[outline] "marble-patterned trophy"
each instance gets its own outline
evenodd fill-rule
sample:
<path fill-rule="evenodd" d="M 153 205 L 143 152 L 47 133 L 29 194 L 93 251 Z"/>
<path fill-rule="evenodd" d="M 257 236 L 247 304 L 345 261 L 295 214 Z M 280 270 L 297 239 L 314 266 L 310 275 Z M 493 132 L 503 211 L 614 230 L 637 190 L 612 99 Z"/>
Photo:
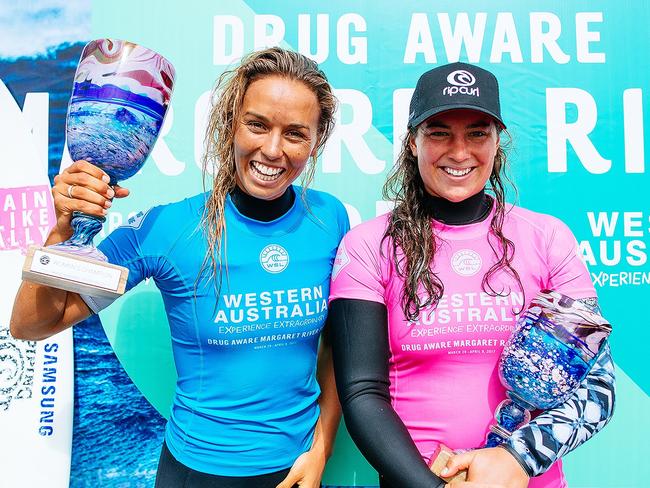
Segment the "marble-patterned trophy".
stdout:
<path fill-rule="evenodd" d="M 531 420 L 531 410 L 547 410 L 561 405 L 574 393 L 592 368 L 611 331 L 611 325 L 600 315 L 592 311 L 582 303 L 556 291 L 542 290 L 519 319 L 515 329 L 506 344 L 501 354 L 498 369 L 501 382 L 507 390 L 507 398 L 498 405 L 495 414 L 496 424 L 491 426 L 484 447 L 495 447 L 507 440 L 514 431 Z M 452 452 L 442 445 L 433 457 L 431 468 L 438 476 Z M 460 472 L 460 479 L 464 479 L 466 472 Z"/>
<path fill-rule="evenodd" d="M 75 75 L 72 95 L 68 107 L 66 123 L 66 135 L 68 148 L 73 161 L 85 159 L 105 171 L 113 185 L 136 174 L 142 167 L 159 134 L 169 104 L 175 77 L 175 70 L 169 61 L 151 50 L 130 42 L 112 39 L 101 39 L 88 42 L 83 51 Z M 70 239 L 60 244 L 46 247 L 33 247 L 29 249 L 23 270 L 23 279 L 70 291 L 98 297 L 114 297 L 124 293 L 128 269 L 108 263 L 106 258 L 92 243 L 92 239 L 101 229 L 105 219 L 74 211 L 71 224 L 74 232 Z"/>

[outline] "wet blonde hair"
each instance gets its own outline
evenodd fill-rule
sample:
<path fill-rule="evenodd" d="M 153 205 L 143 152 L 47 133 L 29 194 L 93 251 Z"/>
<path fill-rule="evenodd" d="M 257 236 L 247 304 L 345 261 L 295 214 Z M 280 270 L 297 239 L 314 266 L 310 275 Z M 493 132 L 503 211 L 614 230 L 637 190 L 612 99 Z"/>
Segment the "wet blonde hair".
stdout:
<path fill-rule="evenodd" d="M 251 53 L 243 59 L 238 67 L 221 75 L 212 94 L 212 106 L 205 137 L 205 152 L 202 162 L 204 189 L 211 181 L 212 191 L 205 205 L 201 223 L 207 242 L 207 251 L 197 279 L 214 277 L 218 295 L 221 287 L 221 276 L 225 263 L 227 272 L 227 251 L 224 246 L 226 233 L 225 210 L 226 196 L 236 187 L 236 167 L 234 153 L 234 139 L 245 94 L 251 83 L 267 76 L 277 76 L 301 82 L 314 93 L 317 98 L 320 110 L 316 145 L 309 162 L 302 174 L 303 198 L 306 189 L 313 179 L 317 159 L 334 128 L 337 103 L 325 74 L 319 69 L 316 62 L 299 53 L 277 47 Z M 210 274 L 203 273 L 209 268 Z"/>

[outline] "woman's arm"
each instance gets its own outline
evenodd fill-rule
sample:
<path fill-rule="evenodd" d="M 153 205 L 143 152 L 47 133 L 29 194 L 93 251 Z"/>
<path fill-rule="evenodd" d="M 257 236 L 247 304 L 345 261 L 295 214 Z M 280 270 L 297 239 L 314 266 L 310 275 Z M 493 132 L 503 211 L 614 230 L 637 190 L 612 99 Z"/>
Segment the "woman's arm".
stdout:
<path fill-rule="evenodd" d="M 29 282 L 23 281 L 17 293 L 10 320 L 10 332 L 15 339 L 28 340 L 40 340 L 45 339 L 75 324 L 88 317 L 92 312 L 78 294 Z"/>
<path fill-rule="evenodd" d="M 65 329 L 89 316 L 92 312 L 78 294 L 34 283 L 23 281 L 17 293 L 10 321 L 10 332 L 16 339 L 37 340 L 44 339 Z M 46 246 L 66 241 L 72 235 L 71 220 L 72 212 L 77 211 L 92 215 L 103 217 L 111 204 L 110 200 L 114 197 L 126 197 L 129 191 L 120 187 L 111 188 L 108 184 L 108 176 L 100 169 L 85 161 L 77 161 L 54 179 L 55 184 L 52 189 L 56 218 L 56 223 L 45 242 Z"/>
<path fill-rule="evenodd" d="M 317 376 L 321 391 L 319 400 L 320 414 L 316 427 L 312 449 L 322 453 L 326 461 L 331 456 L 334 442 L 340 421 L 341 415 L 341 408 L 337 393 L 334 373 L 330 332 L 329 319 L 322 334 L 319 350 L 317 372 Z"/>
<path fill-rule="evenodd" d="M 602 429 L 612 417 L 615 404 L 615 380 L 613 363 L 608 345 L 606 345 L 589 373 L 574 394 L 563 404 L 553 409 L 543 412 L 528 424 L 515 431 L 503 447 L 516 457 L 531 477 L 545 472 L 558 459 L 581 445 Z M 594 311 L 602 315 L 596 297 L 578 300 L 587 305 Z"/>
<path fill-rule="evenodd" d="M 575 393 L 563 404 L 555 408 L 544 412 L 527 424 L 514 432 L 510 438 L 498 448 L 481 449 L 454 456 L 448 463 L 449 475 L 455 474 L 458 470 L 469 469 L 469 479 L 492 480 L 502 483 L 506 486 L 516 477 L 521 477 L 521 470 L 525 471 L 527 477 L 533 477 L 544 473 L 562 456 L 581 445 L 603 428 L 612 416 L 614 403 L 614 383 L 613 368 L 608 346 L 602 352 L 597 362 Z"/>
<path fill-rule="evenodd" d="M 341 415 L 341 409 L 338 398 L 334 376 L 331 341 L 329 335 L 329 318 L 322 333 L 319 348 L 317 363 L 317 378 L 321 391 L 319 399 L 320 414 L 316 424 L 311 448 L 296 459 L 288 475 L 277 488 L 291 488 L 298 482 L 301 487 L 312 488 L 318 488 L 328 459 L 331 455 Z"/>
<path fill-rule="evenodd" d="M 337 386 L 347 428 L 358 448 L 370 463 L 390 485 L 414 488 L 441 488 L 445 483 L 431 472 L 421 456 L 402 421 L 394 410 L 390 402 L 388 362 L 390 357 L 388 341 L 387 311 L 384 303 L 355 299 L 336 299 L 331 302 L 329 311 L 332 329 L 332 344 Z"/>

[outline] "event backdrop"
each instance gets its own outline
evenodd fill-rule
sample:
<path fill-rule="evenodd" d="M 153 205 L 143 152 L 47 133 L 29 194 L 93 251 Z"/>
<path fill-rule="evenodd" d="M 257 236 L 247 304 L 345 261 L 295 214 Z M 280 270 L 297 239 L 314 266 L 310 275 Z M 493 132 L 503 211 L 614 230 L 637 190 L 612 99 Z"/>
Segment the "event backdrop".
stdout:
<path fill-rule="evenodd" d="M 414 1 L 397 4 L 391 1 L 269 2 L 260 0 L 180 3 L 173 1 L 71 2 L 40 0 L 18 8 L 0 0 L 0 79 L 12 94 L 18 111 L 0 105 L 3 130 L 21 120 L 23 138 L 5 138 L 14 150 L 0 146 L 1 178 L 0 255 L 14 264 L 3 266 L 11 276 L 0 305 L 0 391 L 18 391 L 15 363 L 3 351 L 37 347 L 7 338 L 8 316 L 24 246 L 9 245 L 12 229 L 32 227 L 10 219 L 17 214 L 5 199 L 16 188 L 47 185 L 46 168 L 29 183 L 14 184 L 9 177 L 26 169 L 15 161 L 33 149 L 47 147 L 50 177 L 69 161 L 63 146 L 63 115 L 76 60 L 84 41 L 101 36 L 128 39 L 165 54 L 175 66 L 178 74 L 170 113 L 155 149 L 142 171 L 126 183 L 133 195 L 112 206 L 104 232 L 108 232 L 150 206 L 178 200 L 202 190 L 200 159 L 211 88 L 220 74 L 251 49 L 272 45 L 291 47 L 315 58 L 326 72 L 341 103 L 338 127 L 319 163 L 315 187 L 333 193 L 345 203 L 353 226 L 389 209 L 380 192 L 404 132 L 410 95 L 419 75 L 430 67 L 458 60 L 473 62 L 494 71 L 501 83 L 503 115 L 511 137 L 511 175 L 518 189 L 509 199 L 531 209 L 552 214 L 564 220 L 575 232 L 605 313 L 614 326 L 612 348 L 617 368 L 617 407 L 613 421 L 600 435 L 566 458 L 565 468 L 571 487 L 644 487 L 650 477 L 650 467 L 644 457 L 650 426 L 642 417 L 649 407 L 650 377 L 645 370 L 644 353 L 650 334 L 640 313 L 650 290 L 648 186 L 644 124 L 650 80 L 647 28 L 650 6 L 641 2 L 538 2 Z M 152 486 L 164 418 L 168 414 L 174 379 L 169 333 L 161 302 L 153 283 L 144 283 L 101 314 L 103 329 L 95 319 L 75 327 L 75 417 L 70 486 Z M 342 427 L 324 482 L 344 486 L 375 485 L 377 477 L 352 446 Z M 19 459 L 24 443 L 0 430 L 0 481 L 18 479 L 4 473 L 33 470 L 33 458 L 24 465 L 6 463 L 5 451 Z M 7 412 L 26 411 L 26 399 L 15 398 L 0 415 L 0 429 Z M 49 109 L 35 113 L 36 102 L 38 93 L 49 94 Z M 49 130 L 33 122 L 36 113 L 50 121 Z M 39 418 L 27 419 L 28 429 L 38 429 Z"/>

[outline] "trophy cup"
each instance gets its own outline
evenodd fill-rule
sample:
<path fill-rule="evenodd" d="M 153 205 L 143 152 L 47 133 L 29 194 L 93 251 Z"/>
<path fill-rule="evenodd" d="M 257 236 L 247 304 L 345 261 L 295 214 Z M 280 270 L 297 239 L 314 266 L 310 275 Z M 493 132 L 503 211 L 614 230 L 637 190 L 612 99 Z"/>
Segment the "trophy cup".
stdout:
<path fill-rule="evenodd" d="M 131 42 L 112 39 L 100 39 L 89 42 L 84 48 L 75 74 L 73 92 L 69 103 L 66 122 L 66 137 L 71 158 L 76 161 L 84 159 L 101 168 L 110 178 L 110 186 L 139 172 L 158 136 L 169 104 L 176 73 L 171 63 L 159 54 Z M 70 291 L 98 297 L 115 297 L 124 293 L 128 272 L 126 268 L 107 263 L 107 259 L 92 243 L 92 239 L 101 229 L 105 218 L 74 211 L 71 223 L 73 236 L 63 243 L 45 247 L 32 246 L 28 251 L 22 274 L 22 279 Z"/>
<path fill-rule="evenodd" d="M 495 414 L 496 425 L 491 425 L 484 447 L 495 447 L 506 441 L 515 430 L 531 420 L 530 410 L 546 410 L 554 408 L 562 404 L 574 393 L 590 371 L 611 332 L 611 325 L 601 316 L 587 308 L 584 304 L 556 291 L 542 290 L 519 319 L 515 329 L 503 349 L 498 368 L 501 382 L 506 389 L 508 398 L 502 401 L 497 407 Z M 432 458 L 431 470 L 438 475 L 453 452 L 441 445 Z M 460 472 L 454 478 L 464 479 L 466 472 Z"/>

